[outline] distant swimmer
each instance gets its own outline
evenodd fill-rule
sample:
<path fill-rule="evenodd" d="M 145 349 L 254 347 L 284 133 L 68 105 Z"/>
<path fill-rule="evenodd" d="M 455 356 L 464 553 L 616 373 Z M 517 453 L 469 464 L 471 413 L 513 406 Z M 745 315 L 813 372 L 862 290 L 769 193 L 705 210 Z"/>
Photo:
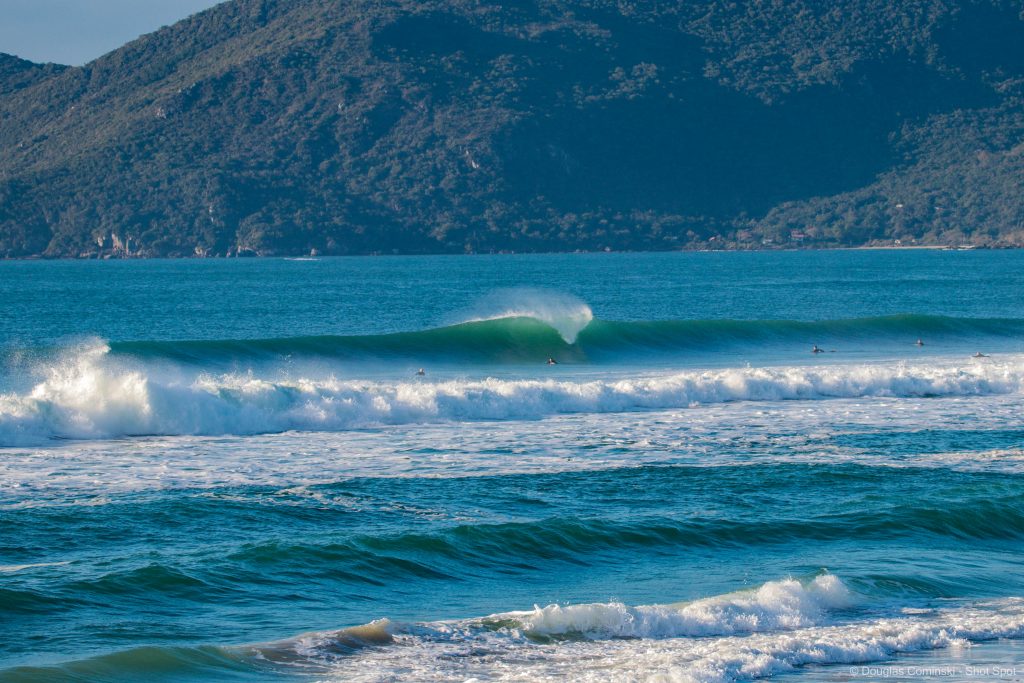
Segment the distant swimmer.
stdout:
<path fill-rule="evenodd" d="M 553 358 L 553 357 L 549 357 L 547 361 L 547 365 L 555 365 L 559 363 Z"/>
<path fill-rule="evenodd" d="M 425 370 L 422 368 L 420 368 L 416 373 L 417 376 L 425 376 Z"/>
<path fill-rule="evenodd" d="M 919 337 L 915 343 L 916 346 L 920 347 L 924 346 L 924 343 L 921 338 L 920 339 Z"/>
<path fill-rule="evenodd" d="M 822 353 L 825 351 L 824 350 L 820 348 L 815 344 L 812 349 L 811 352 L 814 354 Z"/>
<path fill-rule="evenodd" d="M 975 358 L 983 358 L 990 357 L 986 354 L 981 353 L 983 352 L 978 351 L 972 356 Z"/>

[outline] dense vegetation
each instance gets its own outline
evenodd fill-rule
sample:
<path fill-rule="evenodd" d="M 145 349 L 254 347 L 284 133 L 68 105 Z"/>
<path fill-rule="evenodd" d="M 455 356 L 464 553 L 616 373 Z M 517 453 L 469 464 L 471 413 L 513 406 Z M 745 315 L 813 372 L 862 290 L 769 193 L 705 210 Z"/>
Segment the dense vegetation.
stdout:
<path fill-rule="evenodd" d="M 0 58 L 0 256 L 204 255 L 451 252 L 504 250 L 653 249 L 859 244 L 1024 245 L 1024 28 L 1019 1 L 999 0 L 692 1 L 546 0 L 500 5 L 472 0 L 231 0 L 75 69 Z"/>

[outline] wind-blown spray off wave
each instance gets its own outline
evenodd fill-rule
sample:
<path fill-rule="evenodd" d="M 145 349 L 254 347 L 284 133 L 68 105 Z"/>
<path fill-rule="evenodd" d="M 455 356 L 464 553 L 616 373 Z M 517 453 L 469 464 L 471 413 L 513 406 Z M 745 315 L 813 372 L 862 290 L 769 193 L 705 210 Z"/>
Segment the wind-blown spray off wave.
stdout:
<path fill-rule="evenodd" d="M 565 343 L 570 345 L 575 343 L 580 332 L 588 326 L 593 319 L 592 311 L 586 303 L 572 295 L 545 290 L 525 288 L 499 290 L 477 302 L 471 313 L 462 316 L 464 322 L 492 321 L 514 319 L 530 319 L 541 323 L 556 331 Z"/>
<path fill-rule="evenodd" d="M 534 419 L 561 413 L 593 413 L 682 408 L 697 404 L 747 400 L 803 400 L 879 396 L 912 397 L 987 395 L 1020 392 L 1024 383 L 1024 365 L 1019 361 L 958 364 L 877 364 L 726 369 L 580 381 L 493 378 L 441 381 L 388 381 L 344 380 L 329 376 L 270 380 L 249 373 L 163 377 L 156 369 L 124 367 L 108 361 L 108 349 L 101 347 L 80 352 L 75 358 L 50 368 L 49 376 L 27 393 L 0 395 L 0 445 L 8 446 L 56 438 L 92 439 L 134 435 L 190 435 L 245 434 L 300 430 L 336 431 L 384 425 L 469 420 Z"/>
<path fill-rule="evenodd" d="M 637 360 L 652 356 L 709 354 L 739 350 L 748 352 L 771 347 L 806 350 L 813 343 L 845 350 L 909 349 L 915 340 L 924 337 L 928 348 L 962 347 L 971 351 L 1024 339 L 1024 320 L 955 318 L 936 316 L 906 315 L 811 322 L 780 320 L 686 320 L 617 322 L 594 319 L 588 307 L 581 302 L 574 306 L 548 307 L 511 307 L 449 326 L 420 331 L 358 336 L 318 336 L 274 339 L 116 342 L 110 344 L 113 354 L 168 359 L 204 365 L 233 360 L 310 356 L 353 360 L 370 359 L 453 362 L 458 364 L 487 363 L 536 363 L 556 355 L 561 361 L 602 363 Z"/>

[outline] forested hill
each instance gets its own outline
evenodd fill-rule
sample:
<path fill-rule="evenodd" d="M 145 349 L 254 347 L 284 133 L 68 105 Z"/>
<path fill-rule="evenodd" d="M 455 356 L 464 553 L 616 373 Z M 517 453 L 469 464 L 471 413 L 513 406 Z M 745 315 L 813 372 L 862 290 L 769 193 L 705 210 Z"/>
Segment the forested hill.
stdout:
<path fill-rule="evenodd" d="M 851 244 L 1024 245 L 1024 23 L 1021 3 L 997 0 L 777 0 L 773 2 L 558 0 L 494 4 L 473 0 L 232 0 L 127 45 L 80 68 L 37 65 L 2 54 L 0 64 L 0 256 L 143 256 L 394 253 L 808 246 Z"/>

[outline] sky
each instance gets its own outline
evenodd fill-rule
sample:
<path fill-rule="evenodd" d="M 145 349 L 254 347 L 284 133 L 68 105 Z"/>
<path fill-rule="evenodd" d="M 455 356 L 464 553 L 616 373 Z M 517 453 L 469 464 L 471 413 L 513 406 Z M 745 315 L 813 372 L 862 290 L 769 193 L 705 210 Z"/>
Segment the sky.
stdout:
<path fill-rule="evenodd" d="M 0 0 L 0 51 L 36 62 L 52 62 L 74 65 L 82 65 L 144 34 L 173 23 L 194 13 L 217 4 L 221 0 Z"/>

